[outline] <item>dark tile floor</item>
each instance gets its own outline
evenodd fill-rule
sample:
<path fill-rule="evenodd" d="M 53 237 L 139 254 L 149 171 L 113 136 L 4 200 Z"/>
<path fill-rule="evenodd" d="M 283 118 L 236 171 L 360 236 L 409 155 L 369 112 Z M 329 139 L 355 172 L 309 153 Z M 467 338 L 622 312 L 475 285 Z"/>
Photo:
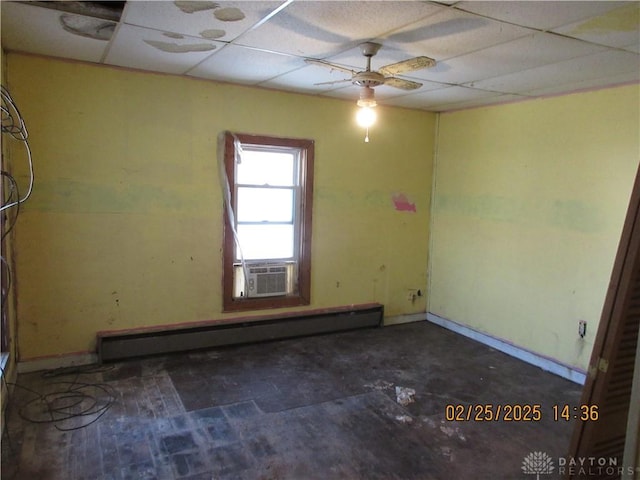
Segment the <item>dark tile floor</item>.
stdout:
<path fill-rule="evenodd" d="M 119 479 L 303 479 L 530 479 L 536 477 L 522 472 L 523 460 L 530 452 L 544 452 L 553 457 L 565 456 L 573 424 L 552 419 L 552 405 L 578 402 L 581 387 L 429 323 L 417 323 L 136 360 L 87 369 L 20 375 L 8 409 L 7 427 L 2 443 L 2 479 Z M 447 404 L 474 405 L 541 405 L 539 421 L 447 421 L 445 413 Z"/>

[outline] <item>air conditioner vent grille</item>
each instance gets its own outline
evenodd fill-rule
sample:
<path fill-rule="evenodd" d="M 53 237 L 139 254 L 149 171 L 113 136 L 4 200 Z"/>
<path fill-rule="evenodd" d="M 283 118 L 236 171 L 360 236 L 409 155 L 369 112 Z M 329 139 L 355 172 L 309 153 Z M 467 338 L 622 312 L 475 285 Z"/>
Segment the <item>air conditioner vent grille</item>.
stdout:
<path fill-rule="evenodd" d="M 278 292 L 286 292 L 286 275 L 283 271 L 282 273 L 274 273 L 262 274 L 257 276 L 257 282 L 256 289 L 258 294 L 264 294 Z"/>
<path fill-rule="evenodd" d="M 288 269 L 286 265 L 269 265 L 265 266 L 255 266 L 249 267 L 248 290 L 248 296 L 251 297 L 287 295 L 287 275 Z"/>

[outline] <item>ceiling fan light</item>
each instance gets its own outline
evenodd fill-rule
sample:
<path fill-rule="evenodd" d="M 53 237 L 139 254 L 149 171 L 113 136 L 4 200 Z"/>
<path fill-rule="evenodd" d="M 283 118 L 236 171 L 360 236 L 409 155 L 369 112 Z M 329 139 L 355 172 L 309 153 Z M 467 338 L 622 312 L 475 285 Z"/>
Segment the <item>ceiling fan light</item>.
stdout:
<path fill-rule="evenodd" d="M 356 102 L 359 107 L 368 108 L 372 108 L 377 106 L 377 103 L 375 99 L 367 100 L 360 99 Z"/>
<path fill-rule="evenodd" d="M 376 111 L 371 107 L 361 107 L 358 111 L 356 115 L 356 120 L 359 126 L 364 128 L 368 128 L 372 126 L 375 122 L 377 117 Z"/>
<path fill-rule="evenodd" d="M 356 104 L 360 107 L 367 107 L 371 108 L 377 105 L 375 98 L 375 93 L 373 88 L 366 86 L 360 89 L 360 94 L 359 99 Z"/>

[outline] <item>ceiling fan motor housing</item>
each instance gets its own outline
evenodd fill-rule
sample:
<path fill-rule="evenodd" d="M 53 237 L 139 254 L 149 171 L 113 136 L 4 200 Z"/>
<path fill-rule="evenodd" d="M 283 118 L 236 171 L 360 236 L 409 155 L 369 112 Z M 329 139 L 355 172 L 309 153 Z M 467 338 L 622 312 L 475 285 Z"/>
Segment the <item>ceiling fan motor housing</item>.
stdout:
<path fill-rule="evenodd" d="M 371 71 L 364 71 L 356 73 L 351 81 L 358 86 L 375 87 L 381 85 L 385 83 L 385 76 L 377 72 Z"/>

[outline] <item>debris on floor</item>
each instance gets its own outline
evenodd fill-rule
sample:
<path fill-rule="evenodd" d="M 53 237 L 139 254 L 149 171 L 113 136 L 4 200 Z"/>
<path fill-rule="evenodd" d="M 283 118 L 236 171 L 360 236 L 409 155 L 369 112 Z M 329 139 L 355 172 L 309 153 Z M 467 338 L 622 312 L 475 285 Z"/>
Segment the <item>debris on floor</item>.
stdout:
<path fill-rule="evenodd" d="M 445 425 L 445 421 L 443 419 L 441 422 L 440 430 L 445 434 L 450 437 L 457 436 L 458 439 L 464 442 L 466 441 L 466 438 L 464 434 L 459 431 L 459 427 L 456 426 L 455 428 L 448 426 Z"/>
<path fill-rule="evenodd" d="M 375 390 L 387 390 L 393 388 L 393 384 L 394 383 L 379 379 L 375 381 L 375 382 L 363 385 L 366 388 L 371 388 Z"/>
<path fill-rule="evenodd" d="M 396 420 L 402 423 L 408 424 L 413 422 L 413 418 L 407 415 L 399 415 L 395 417 Z"/>
<path fill-rule="evenodd" d="M 406 406 L 409 404 L 415 402 L 414 397 L 416 393 L 414 389 L 406 387 L 397 386 L 395 387 L 397 402 L 401 405 Z"/>
<path fill-rule="evenodd" d="M 451 462 L 455 461 L 454 460 L 454 454 L 452 448 L 444 446 L 440 449 L 442 455 L 446 458 Z"/>

